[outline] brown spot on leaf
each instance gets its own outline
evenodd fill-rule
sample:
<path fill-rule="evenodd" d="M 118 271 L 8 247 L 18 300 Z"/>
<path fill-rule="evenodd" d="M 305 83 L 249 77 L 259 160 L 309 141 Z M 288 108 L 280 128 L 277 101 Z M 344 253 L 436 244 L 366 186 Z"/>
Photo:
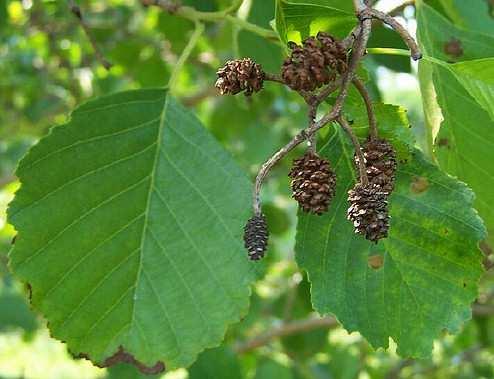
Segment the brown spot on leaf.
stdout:
<path fill-rule="evenodd" d="M 136 359 L 133 355 L 125 351 L 121 345 L 117 352 L 113 355 L 106 359 L 100 367 L 110 367 L 115 365 L 119 363 L 125 363 L 132 364 L 138 368 L 140 372 L 147 375 L 158 374 L 165 370 L 165 366 L 163 362 L 158 361 L 152 366 L 147 366 L 141 362 Z M 81 357 L 87 357 L 87 354 L 80 354 Z"/>
<path fill-rule="evenodd" d="M 410 186 L 411 191 L 418 194 L 421 193 L 425 192 L 428 188 L 429 186 L 429 182 L 427 178 L 425 177 L 414 177 Z"/>
<path fill-rule="evenodd" d="M 28 295 L 28 298 L 30 305 L 32 301 L 32 287 L 30 283 L 26 283 L 25 285 L 26 291 Z"/>
<path fill-rule="evenodd" d="M 449 140 L 446 138 L 441 138 L 436 142 L 437 146 L 441 147 L 445 147 L 449 148 Z"/>
<path fill-rule="evenodd" d="M 373 255 L 368 257 L 368 263 L 369 267 L 376 270 L 382 267 L 384 263 L 384 258 L 380 255 Z"/>
<path fill-rule="evenodd" d="M 462 45 L 462 42 L 456 38 L 452 37 L 449 41 L 444 44 L 444 53 L 454 58 L 458 58 L 462 56 L 464 53 Z"/>

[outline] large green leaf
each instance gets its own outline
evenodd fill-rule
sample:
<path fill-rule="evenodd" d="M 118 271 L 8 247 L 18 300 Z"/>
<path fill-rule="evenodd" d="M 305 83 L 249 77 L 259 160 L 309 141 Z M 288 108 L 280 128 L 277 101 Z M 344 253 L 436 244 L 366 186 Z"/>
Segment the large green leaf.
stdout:
<path fill-rule="evenodd" d="M 492 120 L 494 120 L 494 58 L 489 58 L 477 60 L 461 62 L 449 66 L 450 70 L 454 73 L 458 80 L 465 88 L 469 93 L 479 104 L 484 110 L 488 112 Z"/>
<path fill-rule="evenodd" d="M 312 299 L 315 309 L 322 314 L 333 313 L 348 331 L 359 331 L 375 347 L 388 347 L 389 336 L 397 342 L 399 355 L 424 358 L 430 354 L 433 341 L 444 328 L 455 332 L 471 315 L 470 304 L 477 296 L 477 283 L 482 273 L 481 256 L 477 244 L 486 234 L 481 220 L 472 208 L 473 194 L 465 185 L 446 175 L 415 151 L 408 163 L 399 165 L 396 188 L 390 200 L 391 227 L 389 237 L 376 246 L 353 232 L 353 225 L 346 219 L 347 191 L 354 183 L 353 152 L 342 132 L 337 129 L 321 151 L 335 166 L 338 177 L 337 193 L 328 213 L 322 216 L 299 215 L 296 249 L 296 258 L 300 266 L 307 271 L 312 287 Z"/>
<path fill-rule="evenodd" d="M 423 62 L 422 67 L 426 66 L 434 85 L 437 102 L 441 109 L 443 121 L 440 125 L 429 125 L 430 132 L 435 140 L 437 157 L 442 168 L 469 184 L 476 193 L 475 205 L 487 225 L 490 241 L 494 243 L 494 211 L 491 205 L 494 201 L 494 193 L 492 189 L 494 185 L 494 151 L 493 147 L 494 133 L 494 115 L 492 102 L 493 88 L 492 68 L 488 65 L 493 59 L 481 59 L 494 56 L 494 39 L 480 34 L 464 31 L 456 27 L 430 7 L 420 2 L 418 9 L 418 34 L 423 49 L 426 55 L 444 60 L 443 42 L 453 36 L 461 42 L 464 50 L 463 61 L 452 65 Z M 425 107 L 426 116 L 432 118 L 433 108 Z M 421 81 L 428 81 L 428 77 L 421 77 Z"/>
<path fill-rule="evenodd" d="M 277 0 L 276 7 L 276 28 L 281 40 L 285 43 L 289 41 L 299 42 L 310 35 L 314 35 L 319 31 L 326 31 L 340 38 L 345 36 L 352 29 L 356 22 L 355 16 L 351 9 L 349 4 L 343 7 L 341 1 L 335 1 L 309 0 L 305 1 L 289 0 Z"/>
<path fill-rule="evenodd" d="M 141 90 L 115 94 L 89 102 L 74 111 L 69 122 L 56 128 L 36 145 L 20 163 L 17 173 L 22 185 L 9 209 L 9 219 L 18 231 L 18 239 L 10 256 L 12 268 L 18 277 L 32 286 L 32 304 L 49 319 L 52 335 L 67 342 L 72 353 L 88 355 L 94 362 L 106 365 L 121 360 L 138 360 L 149 367 L 162 360 L 168 369 L 189 365 L 204 348 L 219 345 L 227 325 L 239 320 L 247 312 L 250 283 L 254 276 L 241 243 L 242 226 L 249 213 L 250 182 L 191 113 L 178 104 L 165 90 Z M 128 353 L 112 356 L 119 348 Z"/>

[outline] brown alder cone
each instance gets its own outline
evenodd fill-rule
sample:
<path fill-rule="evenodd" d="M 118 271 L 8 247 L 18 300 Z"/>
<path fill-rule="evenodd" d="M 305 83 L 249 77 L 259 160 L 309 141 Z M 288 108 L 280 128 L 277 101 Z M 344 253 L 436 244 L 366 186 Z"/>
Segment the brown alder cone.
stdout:
<path fill-rule="evenodd" d="M 222 95 L 229 94 L 234 95 L 243 91 L 246 96 L 250 96 L 253 92 L 259 92 L 263 87 L 263 83 L 265 75 L 260 65 L 255 63 L 251 58 L 244 58 L 225 62 L 224 66 L 217 71 L 218 78 L 215 85 Z"/>
<path fill-rule="evenodd" d="M 304 212 L 308 212 L 320 215 L 328 210 L 329 205 L 335 193 L 336 185 L 336 175 L 330 166 L 329 161 L 321 158 L 316 154 L 311 152 L 307 152 L 300 158 L 294 160 L 289 176 L 292 180 L 291 185 L 293 196 L 298 202 L 300 207 Z"/>
<path fill-rule="evenodd" d="M 377 243 L 380 239 L 388 237 L 389 219 L 387 198 L 388 194 L 378 185 L 370 183 L 366 185 L 358 183 L 348 193 L 348 200 L 350 204 L 347 215 L 348 220 L 352 221 L 355 229 L 355 233 L 361 234 L 367 239 Z"/>
<path fill-rule="evenodd" d="M 347 67 L 347 56 L 346 51 L 337 40 L 328 34 L 320 31 L 316 37 L 309 37 L 302 42 L 302 47 L 292 42 L 289 43 L 289 47 L 292 51 L 290 56 L 283 63 L 281 76 L 284 82 L 291 88 L 295 90 L 313 91 L 323 85 L 335 81 L 338 74 L 343 73 Z"/>
<path fill-rule="evenodd" d="M 269 233 L 265 216 L 262 214 L 258 215 L 255 215 L 249 219 L 247 223 L 244 228 L 244 245 L 248 252 L 249 258 L 252 260 L 259 260 L 264 257 L 267 247 L 268 243 Z"/>
<path fill-rule="evenodd" d="M 396 157 L 396 153 L 392 145 L 384 139 L 374 139 L 368 138 L 366 142 L 362 147 L 362 152 L 364 156 L 367 176 L 370 183 L 381 186 L 382 190 L 389 194 L 393 191 L 395 182 L 395 175 L 397 166 Z M 355 154 L 355 163 L 358 168 L 358 156 Z"/>

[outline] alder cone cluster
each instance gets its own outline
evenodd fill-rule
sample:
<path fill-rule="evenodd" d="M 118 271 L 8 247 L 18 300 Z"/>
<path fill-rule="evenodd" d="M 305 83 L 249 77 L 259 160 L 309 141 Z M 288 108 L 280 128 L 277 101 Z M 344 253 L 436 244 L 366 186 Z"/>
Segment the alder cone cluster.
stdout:
<path fill-rule="evenodd" d="M 336 175 L 330 166 L 329 161 L 320 157 L 315 153 L 307 152 L 300 158 L 294 160 L 289 176 L 292 179 L 291 186 L 293 194 L 293 198 L 297 200 L 301 209 L 305 212 L 312 213 L 319 215 L 327 211 L 330 203 L 335 194 L 336 184 Z"/>
<path fill-rule="evenodd" d="M 265 216 L 262 214 L 252 216 L 244 227 L 244 245 L 248 252 L 249 258 L 252 260 L 259 260 L 264 257 L 267 247 L 268 243 L 269 233 Z"/>
<path fill-rule="evenodd" d="M 367 174 L 369 182 L 380 186 L 384 192 L 390 193 L 394 190 L 396 167 L 397 169 L 396 153 L 392 145 L 387 141 L 383 139 L 373 139 L 369 138 L 366 143 L 362 147 L 362 152 L 364 156 Z M 358 156 L 355 154 L 355 163 L 358 168 Z"/>
<path fill-rule="evenodd" d="M 354 223 L 355 233 L 363 235 L 367 239 L 376 243 L 381 239 L 387 237 L 389 228 L 388 201 L 387 203 L 388 194 L 379 185 L 371 183 L 365 184 L 357 183 L 353 189 L 348 192 L 348 199 L 350 203 L 348 210 L 348 219 Z"/>
<path fill-rule="evenodd" d="M 309 37 L 302 42 L 302 46 L 298 45 L 293 42 L 289 42 L 289 47 L 292 51 L 290 56 L 284 61 L 281 74 L 284 82 L 291 88 L 297 91 L 312 91 L 325 84 L 335 81 L 337 75 L 343 73 L 347 68 L 347 53 L 343 46 L 334 38 L 328 34 L 323 32 L 319 32 L 316 37 Z"/>
<path fill-rule="evenodd" d="M 234 95 L 241 92 L 244 92 L 246 96 L 250 96 L 253 92 L 259 92 L 263 87 L 263 83 L 265 74 L 260 65 L 255 63 L 252 59 L 248 58 L 227 61 L 224 66 L 217 71 L 218 78 L 215 84 L 215 86 L 222 95 L 229 94 Z"/>

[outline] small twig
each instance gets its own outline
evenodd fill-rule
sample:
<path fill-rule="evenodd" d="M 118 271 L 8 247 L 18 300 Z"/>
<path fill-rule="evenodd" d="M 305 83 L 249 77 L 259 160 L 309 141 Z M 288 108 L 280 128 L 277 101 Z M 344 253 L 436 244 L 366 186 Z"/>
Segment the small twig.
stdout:
<path fill-rule="evenodd" d="M 284 82 L 282 78 L 278 75 L 276 74 L 264 73 L 264 80 L 267 81 L 278 82 L 276 83 L 284 84 Z"/>
<path fill-rule="evenodd" d="M 183 104 L 190 107 L 194 106 L 198 104 L 204 100 L 210 97 L 214 97 L 218 95 L 218 92 L 216 88 L 212 86 L 207 87 L 200 90 L 196 93 L 189 96 L 183 98 L 182 101 Z"/>
<path fill-rule="evenodd" d="M 109 70 L 112 66 L 112 63 L 107 60 L 104 56 L 92 34 L 91 30 L 82 14 L 80 7 L 76 4 L 74 0 L 68 0 L 70 10 L 78 20 L 87 37 L 89 41 L 92 46 L 94 53 L 97 59 L 102 65 L 105 69 Z"/>
<path fill-rule="evenodd" d="M 359 142 L 351 127 L 348 123 L 343 117 L 340 117 L 336 120 L 339 124 L 346 132 L 349 136 L 351 140 L 355 150 L 355 154 L 357 155 L 358 159 L 358 165 L 360 176 L 360 180 L 363 185 L 369 184 L 366 170 L 365 159 Z"/>
<path fill-rule="evenodd" d="M 389 15 L 383 12 L 379 11 L 375 9 L 368 8 L 361 13 L 367 17 L 372 17 L 380 20 L 385 23 L 391 27 L 399 34 L 411 51 L 411 55 L 414 60 L 418 60 L 422 58 L 422 54 L 419 47 L 414 39 L 405 28 L 399 22 Z"/>
<path fill-rule="evenodd" d="M 353 84 L 360 94 L 365 104 L 368 116 L 370 136 L 373 139 L 377 139 L 378 135 L 377 122 L 374 111 L 372 101 L 368 92 L 363 83 L 359 78 L 355 77 L 353 80 Z"/>
<path fill-rule="evenodd" d="M 326 98 L 340 87 L 342 82 L 341 79 L 339 79 L 335 81 L 336 82 L 330 84 L 322 89 L 315 97 L 315 101 L 318 105 L 322 103 Z"/>
<path fill-rule="evenodd" d="M 178 78 L 183 66 L 192 52 L 198 41 L 200 37 L 203 33 L 205 28 L 203 23 L 199 22 L 196 22 L 194 31 L 191 36 L 187 44 L 183 50 L 178 60 L 175 65 L 174 69 L 169 80 L 168 85 L 172 93 L 174 92 Z"/>
<path fill-rule="evenodd" d="M 237 344 L 234 348 L 236 353 L 241 354 L 251 351 L 268 344 L 274 339 L 300 333 L 302 333 L 317 329 L 326 328 L 331 328 L 335 327 L 339 324 L 334 317 L 325 317 L 323 318 L 310 318 L 306 320 L 299 320 L 288 322 L 276 328 L 274 328 L 257 336 L 252 339 L 242 343 Z"/>

